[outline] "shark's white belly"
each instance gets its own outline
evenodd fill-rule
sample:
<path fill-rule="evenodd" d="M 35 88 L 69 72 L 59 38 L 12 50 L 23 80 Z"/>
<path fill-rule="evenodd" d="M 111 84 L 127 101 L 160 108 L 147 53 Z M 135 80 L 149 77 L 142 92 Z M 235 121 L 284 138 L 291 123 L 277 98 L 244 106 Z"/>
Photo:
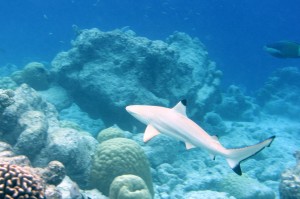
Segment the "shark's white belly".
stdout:
<path fill-rule="evenodd" d="M 216 155 L 225 155 L 226 149 L 217 142 L 199 126 L 194 122 L 188 118 L 178 113 L 173 110 L 169 109 L 169 111 L 165 111 L 163 115 L 161 114 L 156 117 L 155 121 L 151 122 L 151 125 L 155 128 L 161 133 L 181 141 L 192 144 L 193 146 L 198 147 L 205 149 L 210 153 Z"/>

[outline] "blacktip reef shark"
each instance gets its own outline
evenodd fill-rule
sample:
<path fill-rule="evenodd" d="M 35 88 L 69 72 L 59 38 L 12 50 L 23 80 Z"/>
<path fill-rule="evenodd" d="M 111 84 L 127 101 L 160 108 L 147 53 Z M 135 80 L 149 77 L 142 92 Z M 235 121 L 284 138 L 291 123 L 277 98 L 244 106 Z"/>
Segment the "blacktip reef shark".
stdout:
<path fill-rule="evenodd" d="M 275 137 L 275 135 L 257 144 L 241 148 L 232 149 L 228 149 L 222 146 L 218 140 L 217 136 L 212 136 L 207 133 L 193 121 L 186 116 L 186 100 L 182 100 L 174 108 L 167 108 L 158 106 L 138 105 L 131 105 L 126 107 L 126 110 L 134 117 L 141 122 L 147 125 L 142 141 L 147 142 L 155 136 L 161 133 L 184 142 L 188 150 L 195 147 L 199 147 L 207 150 L 210 155 L 215 159 L 215 155 L 219 155 L 225 157 L 227 162 L 233 171 L 239 175 L 243 175 L 239 164 L 243 161 L 259 152 L 266 147 L 269 147 Z"/>

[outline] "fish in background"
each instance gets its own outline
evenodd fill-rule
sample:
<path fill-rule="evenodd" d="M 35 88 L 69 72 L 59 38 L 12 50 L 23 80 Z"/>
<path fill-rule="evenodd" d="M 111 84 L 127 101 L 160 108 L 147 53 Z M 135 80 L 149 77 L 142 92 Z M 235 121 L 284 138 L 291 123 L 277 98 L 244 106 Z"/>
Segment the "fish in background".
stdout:
<path fill-rule="evenodd" d="M 264 50 L 273 56 L 279 58 L 300 58 L 300 44 L 296 42 L 290 41 L 281 41 L 269 44 L 268 44 L 264 46 Z"/>

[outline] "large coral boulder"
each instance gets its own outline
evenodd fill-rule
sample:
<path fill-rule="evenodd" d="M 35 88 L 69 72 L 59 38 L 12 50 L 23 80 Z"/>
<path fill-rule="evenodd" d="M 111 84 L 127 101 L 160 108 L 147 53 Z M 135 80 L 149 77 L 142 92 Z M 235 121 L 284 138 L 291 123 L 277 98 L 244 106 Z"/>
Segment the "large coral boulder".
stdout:
<path fill-rule="evenodd" d="M 97 140 L 87 133 L 78 131 L 76 129 L 66 128 L 60 128 L 55 131 L 49 133 L 46 145 L 37 156 L 37 157 L 33 163 L 39 166 L 45 166 L 49 161 L 57 160 L 61 162 L 65 165 L 67 174 L 81 186 L 85 187 L 88 186 L 88 178 L 91 167 L 91 163 L 92 157 L 97 145 Z"/>
<path fill-rule="evenodd" d="M 33 88 L 37 90 L 45 90 L 49 88 L 51 80 L 50 75 L 48 71 L 45 67 L 44 64 L 37 62 L 30 62 L 25 66 L 23 70 L 14 72 L 11 77 L 17 84 L 20 84 L 25 83 L 29 85 Z"/>
<path fill-rule="evenodd" d="M 141 147 L 135 142 L 131 140 L 124 138 L 114 138 L 103 142 L 99 144 L 95 153 L 92 164 L 91 177 L 91 182 L 93 186 L 100 190 L 103 194 L 108 195 L 109 193 L 109 188 L 114 179 L 119 176 L 127 174 L 130 174 L 138 176 L 144 180 L 152 196 L 154 192 L 153 190 L 152 179 L 150 171 L 150 166 L 146 156 Z"/>
<path fill-rule="evenodd" d="M 14 91 L 6 90 L 6 95 L 2 94 L 3 98 L 4 99 L 8 98 L 8 100 L 4 101 L 2 107 L 6 104 L 11 101 L 7 107 L 1 111 L 0 116 L 0 139 L 5 141 L 14 146 L 14 150 L 19 154 L 24 154 L 32 158 L 37 154 L 44 145 L 46 141 L 47 132 L 52 130 L 58 127 L 57 112 L 54 106 L 45 101 L 40 97 L 36 91 L 25 84 L 23 84 Z"/>
<path fill-rule="evenodd" d="M 197 114 L 202 115 L 203 111 L 211 108 L 210 106 L 214 101 L 222 72 L 216 70 L 214 62 L 210 61 L 203 45 L 197 39 L 193 39 L 184 33 L 176 33 L 168 38 L 166 42 L 157 40 L 153 41 L 143 37 L 138 37 L 131 31 L 124 32 L 119 30 L 107 32 L 103 32 L 97 29 L 82 30 L 81 33 L 72 44 L 73 48 L 66 52 L 59 53 L 52 62 L 53 71 L 56 75 L 58 82 L 64 87 L 72 91 L 72 94 L 76 101 L 91 114 L 96 116 L 101 114 L 107 117 L 106 122 L 112 124 L 117 123 L 121 125 L 126 123 L 124 115 L 124 106 L 131 104 L 149 104 L 172 105 L 182 98 L 187 98 L 198 107 L 196 112 L 190 113 L 193 115 Z M 113 121 L 108 120 L 113 117 Z"/>
<path fill-rule="evenodd" d="M 109 194 L 109 198 L 112 199 L 152 199 L 152 197 L 144 181 L 144 180 L 137 176 L 133 175 L 121 175 L 123 176 L 119 176 L 114 179 L 110 186 Z"/>

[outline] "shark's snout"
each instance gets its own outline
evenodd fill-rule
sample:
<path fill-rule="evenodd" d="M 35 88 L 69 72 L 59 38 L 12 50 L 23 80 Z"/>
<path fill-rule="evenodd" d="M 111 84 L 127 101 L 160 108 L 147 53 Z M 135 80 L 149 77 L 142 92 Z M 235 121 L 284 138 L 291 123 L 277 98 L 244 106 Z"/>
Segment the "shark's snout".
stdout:
<path fill-rule="evenodd" d="M 131 114 L 134 113 L 134 107 L 130 105 L 131 106 L 126 106 L 126 108 L 125 108 L 127 112 Z"/>
<path fill-rule="evenodd" d="M 125 108 L 127 112 L 137 119 L 138 120 L 142 122 L 143 123 L 148 124 L 149 121 L 151 116 L 151 113 L 148 111 L 147 106 L 139 105 L 130 105 Z"/>

